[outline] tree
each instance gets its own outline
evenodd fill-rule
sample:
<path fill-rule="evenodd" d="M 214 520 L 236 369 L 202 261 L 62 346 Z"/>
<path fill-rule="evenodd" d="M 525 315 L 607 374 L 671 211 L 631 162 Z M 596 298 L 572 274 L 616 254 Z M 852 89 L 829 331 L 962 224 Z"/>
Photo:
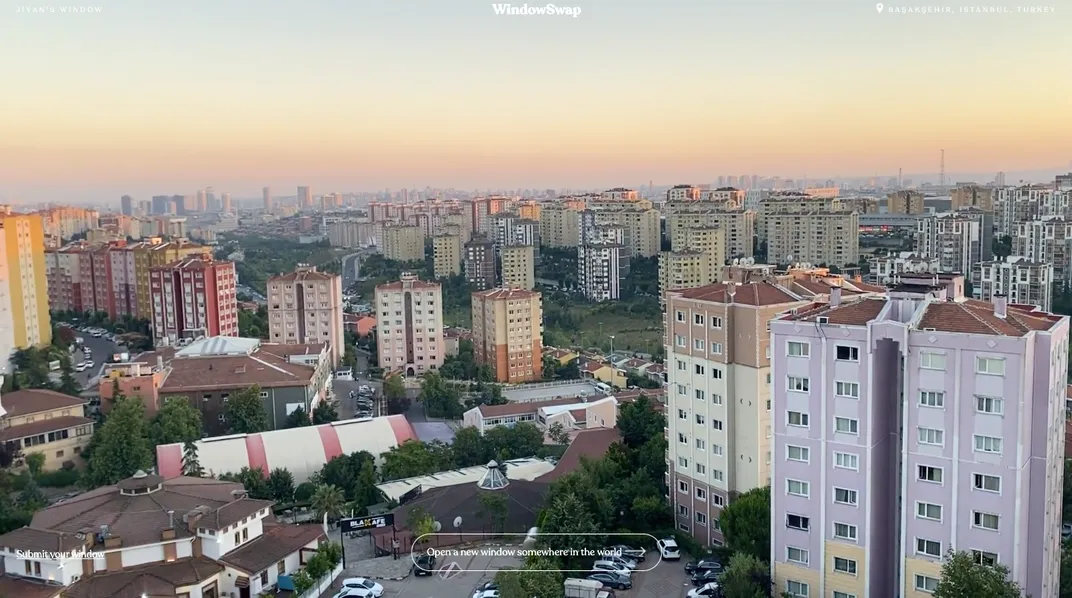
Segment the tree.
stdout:
<path fill-rule="evenodd" d="M 269 429 L 268 418 L 263 401 L 260 397 L 260 387 L 255 385 L 240 392 L 235 396 L 230 397 L 225 407 L 225 416 L 229 424 L 229 432 L 233 434 L 249 434 L 258 433 Z"/>
<path fill-rule="evenodd" d="M 746 553 L 738 552 L 731 556 L 730 560 L 720 581 L 725 598 L 768 598 L 771 592 L 772 584 L 769 567 L 764 561 Z"/>
<path fill-rule="evenodd" d="M 1062 544 L 1060 567 L 1060 598 L 1072 598 L 1072 544 L 1066 542 Z"/>
<path fill-rule="evenodd" d="M 419 398 L 424 404 L 426 413 L 433 417 L 452 419 L 460 418 L 464 412 L 464 408 L 460 400 L 460 395 L 456 386 L 445 380 L 438 373 L 432 372 L 425 375 L 421 385 L 421 392 Z"/>
<path fill-rule="evenodd" d="M 323 484 L 316 488 L 311 499 L 311 505 L 316 512 L 318 517 L 322 519 L 325 514 L 332 520 L 337 518 L 341 515 L 345 500 L 342 490 L 335 486 Z"/>
<path fill-rule="evenodd" d="M 105 422 L 95 434 L 93 439 L 95 443 L 87 464 L 85 480 L 92 487 L 96 487 L 113 484 L 130 477 L 139 470 L 148 470 L 153 462 L 153 458 L 144 411 L 144 404 L 138 399 L 128 398 L 120 394 L 114 402 Z"/>
<path fill-rule="evenodd" d="M 370 460 L 362 463 L 361 468 L 353 485 L 353 491 L 352 496 L 354 506 L 360 509 L 382 502 L 383 498 L 382 494 L 377 487 L 376 469 L 374 463 Z"/>
<path fill-rule="evenodd" d="M 200 411 L 194 408 L 186 397 L 167 397 L 163 406 L 154 417 L 148 426 L 149 440 L 155 446 L 174 443 L 185 443 L 199 440 L 203 435 L 202 421 Z"/>
<path fill-rule="evenodd" d="M 449 469 L 453 466 L 453 461 L 449 446 L 439 441 L 425 443 L 413 440 L 408 440 L 394 447 L 382 455 L 383 461 L 381 468 L 383 479 L 387 481 L 425 475 Z"/>
<path fill-rule="evenodd" d="M 533 424 L 528 422 L 521 422 L 512 427 L 500 426 L 493 427 L 485 432 L 484 437 L 493 458 L 501 462 L 513 459 L 535 456 L 544 445 L 544 433 Z"/>
<path fill-rule="evenodd" d="M 45 455 L 40 452 L 34 452 L 26 455 L 25 460 L 29 474 L 32 478 L 36 479 L 40 474 L 43 469 L 46 459 Z"/>
<path fill-rule="evenodd" d="M 275 501 L 281 503 L 285 503 L 289 502 L 293 499 L 295 488 L 293 475 L 286 468 L 275 468 L 271 472 L 267 480 L 268 492 Z"/>
<path fill-rule="evenodd" d="M 320 401 L 312 413 L 313 425 L 319 425 L 334 422 L 339 420 L 339 415 L 334 405 L 327 401 Z"/>
<path fill-rule="evenodd" d="M 665 418 L 662 413 L 656 410 L 653 402 L 646 395 L 641 394 L 636 400 L 621 406 L 618 421 L 618 426 L 625 444 L 633 448 L 637 448 L 655 436 L 661 435 L 665 424 Z"/>
<path fill-rule="evenodd" d="M 550 427 L 548 431 L 548 437 L 557 444 L 562 445 L 568 445 L 570 442 L 570 435 L 561 422 L 555 422 Z"/>
<path fill-rule="evenodd" d="M 237 474 L 233 473 L 224 474 L 219 477 L 222 480 L 234 482 L 241 484 L 250 498 L 261 500 L 267 500 L 271 498 L 271 494 L 264 471 L 260 468 L 251 468 L 247 466 L 242 468 Z"/>
<path fill-rule="evenodd" d="M 1006 566 L 999 564 L 982 564 L 976 561 L 971 552 L 956 552 L 949 550 L 942 567 L 940 580 L 933 594 L 934 598 L 976 598 L 984 596 L 988 598 L 1022 598 L 1022 591 L 1018 584 L 1008 578 L 1009 570 Z"/>
<path fill-rule="evenodd" d="M 24 509 L 31 512 L 37 511 L 47 505 L 48 500 L 35 481 L 32 477 L 26 484 L 19 496 L 18 500 L 18 504 Z"/>
<path fill-rule="evenodd" d="M 65 394 L 76 397 L 80 396 L 82 390 L 74 376 L 69 354 L 64 353 L 61 358 L 61 377 L 59 386 L 57 390 Z"/>
<path fill-rule="evenodd" d="M 457 431 L 451 445 L 451 450 L 456 466 L 461 468 L 487 464 L 492 458 L 487 441 L 482 435 L 477 427 L 467 426 Z"/>
<path fill-rule="evenodd" d="M 195 477 L 203 477 L 204 471 L 199 462 L 197 443 L 191 440 L 184 443 L 182 459 L 182 471 L 184 476 Z"/>
<path fill-rule="evenodd" d="M 404 383 L 400 375 L 392 375 L 385 380 L 383 384 L 383 392 L 388 404 L 388 410 L 389 414 L 399 414 L 407 412 L 410 406 L 410 402 L 407 396 Z"/>
<path fill-rule="evenodd" d="M 503 494 L 495 492 L 482 492 L 479 496 L 480 507 L 479 511 L 479 515 L 488 521 L 490 529 L 499 533 L 504 533 L 508 512 L 508 506 L 506 498 Z"/>
<path fill-rule="evenodd" d="M 540 527 L 539 541 L 551 550 L 562 550 L 577 555 L 598 549 L 604 545 L 605 538 L 599 535 L 600 529 L 596 523 L 596 518 L 575 493 L 568 493 L 557 497 L 547 506 L 541 516 L 543 523 Z M 564 557 L 565 569 L 579 569 L 583 557 Z"/>
<path fill-rule="evenodd" d="M 770 509 L 771 499 L 769 485 L 747 491 L 731 502 L 721 512 L 719 522 L 728 546 L 735 551 L 750 555 L 764 561 L 770 558 Z"/>
<path fill-rule="evenodd" d="M 286 429 L 311 426 L 312 423 L 307 412 L 303 407 L 299 406 L 287 416 L 284 426 Z"/>
<path fill-rule="evenodd" d="M 406 522 L 406 526 L 414 535 L 414 542 L 423 543 L 429 539 L 426 537 L 435 532 L 435 522 L 432 516 L 420 506 L 412 508 L 407 516 Z"/>
<path fill-rule="evenodd" d="M 496 573 L 495 582 L 499 584 L 501 598 L 561 598 L 563 591 L 563 575 L 558 571 L 561 567 L 554 559 L 546 557 L 530 556 L 519 571 L 503 570 Z"/>

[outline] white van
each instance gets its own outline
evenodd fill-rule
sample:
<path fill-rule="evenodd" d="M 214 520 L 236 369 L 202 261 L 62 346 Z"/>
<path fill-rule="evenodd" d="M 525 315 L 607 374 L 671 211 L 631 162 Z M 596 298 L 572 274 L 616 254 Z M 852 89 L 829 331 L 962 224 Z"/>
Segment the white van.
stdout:
<path fill-rule="evenodd" d="M 612 387 L 602 382 L 598 382 L 595 386 L 600 391 L 608 394 L 613 392 Z"/>
<path fill-rule="evenodd" d="M 335 372 L 335 379 L 338 380 L 350 381 L 354 380 L 353 372 L 352 368 L 345 368 L 347 369 L 342 369 Z"/>

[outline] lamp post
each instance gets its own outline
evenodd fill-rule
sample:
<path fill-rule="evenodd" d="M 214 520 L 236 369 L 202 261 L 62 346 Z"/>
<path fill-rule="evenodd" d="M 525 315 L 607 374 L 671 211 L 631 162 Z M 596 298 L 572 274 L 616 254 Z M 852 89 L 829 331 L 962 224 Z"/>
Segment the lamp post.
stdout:
<path fill-rule="evenodd" d="M 614 353 L 614 349 L 613 344 L 615 337 L 614 335 L 608 335 L 610 340 L 610 353 L 612 354 Z"/>

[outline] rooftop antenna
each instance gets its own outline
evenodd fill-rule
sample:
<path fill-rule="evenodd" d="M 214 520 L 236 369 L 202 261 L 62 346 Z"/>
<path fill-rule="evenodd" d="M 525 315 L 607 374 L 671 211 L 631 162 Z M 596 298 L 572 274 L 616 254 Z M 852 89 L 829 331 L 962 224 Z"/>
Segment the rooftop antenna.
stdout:
<path fill-rule="evenodd" d="M 940 153 L 940 161 L 939 186 L 945 186 L 945 169 L 944 154 L 945 150 L 941 148 Z"/>

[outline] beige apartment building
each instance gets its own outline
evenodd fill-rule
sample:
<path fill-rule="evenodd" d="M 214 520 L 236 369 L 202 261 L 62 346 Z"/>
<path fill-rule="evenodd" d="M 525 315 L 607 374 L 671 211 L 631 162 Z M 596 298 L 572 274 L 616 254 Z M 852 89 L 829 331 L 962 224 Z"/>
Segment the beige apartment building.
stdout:
<path fill-rule="evenodd" d="M 961 184 L 951 191 L 950 195 L 951 199 L 951 210 L 954 211 L 968 207 L 974 207 L 987 212 L 994 212 L 994 188 L 990 187 L 971 184 Z"/>
<path fill-rule="evenodd" d="M 75 465 L 81 465 L 81 452 L 89 443 L 94 431 L 94 421 L 85 417 L 84 400 L 49 390 L 32 389 L 10 392 L 0 397 L 0 441 L 20 450 L 22 456 L 14 465 L 24 464 L 25 457 L 33 453 L 41 453 L 45 458 L 44 471 L 59 470 L 68 461 Z"/>
<path fill-rule="evenodd" d="M 472 331 L 475 359 L 477 363 L 489 365 L 493 369 L 496 381 L 504 383 L 518 383 L 542 379 L 542 297 L 540 293 L 529 290 L 499 288 L 475 292 L 472 296 Z"/>
<path fill-rule="evenodd" d="M 703 226 L 705 227 L 683 228 L 678 230 L 672 243 L 673 251 L 660 253 L 659 265 L 660 303 L 664 303 L 666 291 L 691 288 L 713 284 L 721 281 L 723 268 L 726 260 L 726 239 L 725 232 L 722 228 Z"/>
<path fill-rule="evenodd" d="M 517 203 L 517 210 L 520 218 L 535 221 L 540 221 L 541 211 L 541 205 L 539 202 L 532 200 L 528 200 Z"/>
<path fill-rule="evenodd" d="M 759 240 L 766 240 L 768 236 L 768 227 L 769 216 L 773 214 L 798 214 L 805 215 L 818 212 L 828 212 L 839 211 L 855 207 L 853 202 L 850 198 L 825 197 L 813 196 L 794 191 L 784 191 L 773 193 L 760 201 L 759 208 L 756 218 L 756 234 Z"/>
<path fill-rule="evenodd" d="M 670 469 L 670 494 L 679 529 L 690 532 L 703 544 L 720 545 L 725 541 L 717 525 L 721 511 L 732 496 L 769 483 L 771 476 L 771 350 L 768 322 L 781 313 L 807 303 L 776 284 L 764 281 L 746 284 L 722 283 L 667 293 L 665 317 L 668 390 L 666 407 Z"/>
<path fill-rule="evenodd" d="M 754 211 L 733 207 L 725 207 L 725 202 L 713 201 L 668 202 L 664 207 L 666 218 L 666 226 L 672 250 L 678 250 L 683 244 L 684 231 L 691 228 L 710 227 L 717 227 L 725 230 L 725 256 L 729 258 L 752 257 L 755 252 L 755 225 L 756 215 Z"/>
<path fill-rule="evenodd" d="M 535 285 L 535 254 L 534 247 L 530 245 L 513 245 L 500 248 L 501 278 L 503 288 L 531 290 Z"/>
<path fill-rule="evenodd" d="M 423 261 L 425 257 L 424 250 L 424 231 L 422 227 L 415 225 L 394 225 L 383 227 L 383 256 L 388 259 L 401 262 L 410 262 Z"/>
<path fill-rule="evenodd" d="M 1033 261 L 1052 263 L 1054 268 L 1054 280 L 1065 281 L 1072 280 L 1072 219 L 1061 216 L 1049 216 L 1039 219 L 1015 223 L 1012 233 L 1012 255 L 1021 256 Z"/>
<path fill-rule="evenodd" d="M 762 228 L 766 233 L 768 260 L 774 263 L 806 263 L 840 267 L 850 264 L 857 264 L 859 260 L 859 228 L 857 212 L 843 206 L 840 200 L 795 195 L 791 196 L 774 196 L 761 202 Z"/>
<path fill-rule="evenodd" d="M 589 209 L 595 212 L 595 226 L 618 226 L 624 230 L 624 243 L 631 256 L 649 257 L 657 255 L 661 248 L 661 216 L 658 210 L 648 208 L 606 209 L 600 202 L 589 202 Z M 607 204 L 613 205 L 621 202 L 601 202 Z M 643 201 L 650 205 L 648 200 Z"/>
<path fill-rule="evenodd" d="M 341 276 L 319 272 L 313 266 L 300 266 L 295 272 L 271 277 L 267 282 L 269 336 L 271 343 L 288 344 L 329 344 L 333 367 L 339 364 L 345 352 L 345 339 L 343 319 L 343 299 Z"/>
<path fill-rule="evenodd" d="M 441 367 L 445 356 L 442 317 L 442 293 L 440 284 L 421 280 L 413 273 L 404 272 L 399 281 L 376 286 L 375 291 L 374 308 L 377 321 L 376 329 L 379 364 L 386 372 L 401 372 L 407 376 L 415 376 Z"/>
<path fill-rule="evenodd" d="M 549 247 L 577 247 L 580 243 L 580 215 L 581 209 L 559 202 L 544 205 L 540 211 L 540 236 L 542 244 Z"/>
<path fill-rule="evenodd" d="M 462 270 L 462 240 L 460 235 L 454 234 L 442 234 L 433 237 L 433 266 L 435 278 L 439 279 L 459 275 Z"/>
<path fill-rule="evenodd" d="M 887 212 L 891 214 L 903 214 L 907 215 L 918 214 L 922 214 L 925 212 L 924 203 L 924 197 L 922 193 L 915 191 L 903 190 L 894 192 L 887 194 Z"/>

